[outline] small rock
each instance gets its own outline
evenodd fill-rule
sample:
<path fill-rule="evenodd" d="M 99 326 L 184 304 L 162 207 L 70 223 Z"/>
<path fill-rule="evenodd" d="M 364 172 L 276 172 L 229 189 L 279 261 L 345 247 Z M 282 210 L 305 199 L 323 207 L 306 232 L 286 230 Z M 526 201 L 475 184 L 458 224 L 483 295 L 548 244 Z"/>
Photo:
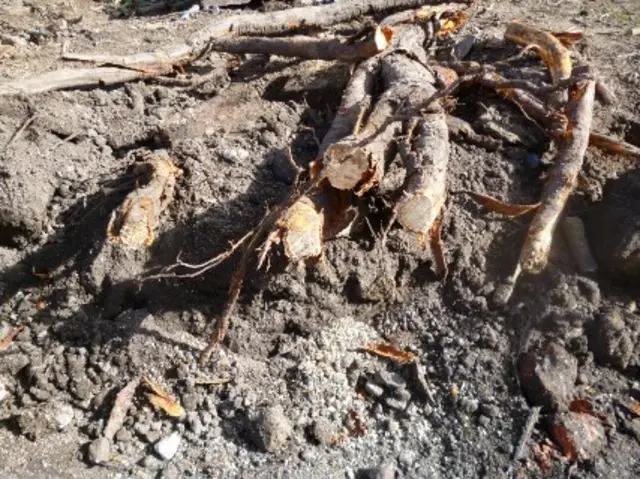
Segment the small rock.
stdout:
<path fill-rule="evenodd" d="M 248 151 L 240 148 L 235 149 L 226 149 L 221 151 L 220 154 L 221 157 L 228 162 L 234 164 L 245 161 L 250 155 Z"/>
<path fill-rule="evenodd" d="M 7 396 L 7 391 L 5 386 L 1 381 L 0 384 L 0 403 L 2 403 Z"/>
<path fill-rule="evenodd" d="M 72 421 L 74 417 L 74 411 L 71 405 L 67 404 L 62 404 L 64 405 L 60 405 L 57 411 L 54 416 L 54 419 L 58 430 L 60 431 L 66 428 Z"/>
<path fill-rule="evenodd" d="M 379 466 L 371 469 L 366 470 L 363 475 L 368 479 L 394 479 L 396 475 L 396 465 L 392 462 L 385 462 Z"/>
<path fill-rule="evenodd" d="M 589 340 L 589 347 L 593 352 L 596 359 L 601 363 L 608 364 L 624 369 L 628 366 L 634 351 L 634 345 L 627 329 L 623 318 L 625 313 L 616 307 L 615 309 L 601 315 L 596 319 L 588 332 Z"/>
<path fill-rule="evenodd" d="M 528 352 L 523 358 L 520 365 L 520 370 L 522 386 L 526 396 L 532 404 L 542 406 L 546 411 L 567 410 L 574 391 L 578 368 L 578 360 L 557 343 L 551 343 L 543 352 Z"/>
<path fill-rule="evenodd" d="M 310 448 L 306 449 L 301 452 L 300 457 L 303 461 L 308 462 L 313 462 L 316 458 L 316 454 L 314 450 Z"/>
<path fill-rule="evenodd" d="M 274 406 L 266 407 L 261 410 L 255 423 L 255 433 L 254 438 L 258 446 L 267 452 L 278 452 L 286 447 L 288 440 L 292 433 L 292 427 L 281 406 L 278 405 Z"/>
<path fill-rule="evenodd" d="M 555 441 L 561 448 L 563 452 L 572 462 L 578 460 L 589 460 L 594 459 L 606 443 L 605 431 L 599 420 L 592 415 L 579 413 L 568 412 L 555 415 L 551 423 L 550 432 Z"/>
<path fill-rule="evenodd" d="M 406 380 L 400 375 L 396 373 L 391 373 L 387 371 L 378 371 L 376 374 L 375 379 L 378 384 L 385 386 L 391 389 L 402 389 L 406 387 Z"/>
<path fill-rule="evenodd" d="M 407 406 L 407 401 L 405 401 L 401 399 L 390 397 L 391 398 L 386 398 L 384 402 L 389 407 L 396 410 L 404 410 Z"/>
<path fill-rule="evenodd" d="M 95 440 L 91 442 L 88 448 L 88 460 L 91 464 L 96 465 L 103 464 L 109 461 L 110 457 L 110 443 L 108 439 L 104 437 L 100 437 Z"/>
<path fill-rule="evenodd" d="M 481 414 L 490 418 L 492 418 L 500 416 L 500 407 L 499 409 L 496 405 L 490 404 L 482 403 L 479 409 Z"/>
<path fill-rule="evenodd" d="M 382 396 L 384 393 L 384 389 L 380 386 L 370 381 L 367 381 L 364 388 L 368 395 L 374 398 L 378 398 Z"/>
<path fill-rule="evenodd" d="M 398 455 L 398 461 L 399 465 L 405 469 L 410 468 L 415 461 L 416 457 L 416 452 L 409 450 L 405 450 Z"/>
<path fill-rule="evenodd" d="M 179 447 L 181 440 L 181 435 L 176 431 L 161 439 L 154 445 L 154 449 L 158 456 L 164 460 L 171 460 L 175 455 Z"/>
<path fill-rule="evenodd" d="M 332 423 L 325 419 L 319 419 L 315 421 L 310 431 L 313 438 L 320 444 L 325 446 L 331 444 L 332 438 L 336 435 L 337 431 L 336 425 Z"/>
<path fill-rule="evenodd" d="M 466 414 L 471 415 L 477 411 L 479 407 L 479 401 L 475 399 L 467 398 L 466 397 L 461 399 L 459 403 L 461 408 Z"/>

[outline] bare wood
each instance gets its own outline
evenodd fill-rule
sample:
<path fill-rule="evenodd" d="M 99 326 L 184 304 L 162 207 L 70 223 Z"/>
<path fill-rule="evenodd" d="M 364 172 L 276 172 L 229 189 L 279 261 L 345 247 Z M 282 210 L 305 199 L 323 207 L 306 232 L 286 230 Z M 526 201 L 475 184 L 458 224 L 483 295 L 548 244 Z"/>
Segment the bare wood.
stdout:
<path fill-rule="evenodd" d="M 636 146 L 618 139 L 605 135 L 592 132 L 589 137 L 589 146 L 594 146 L 609 153 L 625 156 L 636 160 L 640 160 L 640 148 Z"/>
<path fill-rule="evenodd" d="M 303 28 L 323 28 L 356 18 L 374 13 L 397 9 L 420 7 L 429 4 L 440 4 L 440 0 L 351 0 L 322 6 L 300 7 L 275 12 L 242 14 L 214 23 L 192 36 L 188 43 L 195 45 L 206 43 L 209 39 L 231 34 L 240 35 L 267 35 L 282 34 Z M 471 3 L 464 0 L 458 3 Z"/>
<path fill-rule="evenodd" d="M 112 216 L 107 229 L 107 235 L 110 242 L 126 248 L 138 249 L 150 246 L 155 239 L 155 234 L 159 221 L 160 215 L 172 200 L 176 180 L 181 174 L 181 170 L 175 166 L 169 157 L 164 155 L 149 155 L 145 162 L 137 167 L 142 177 L 146 180 L 143 185 L 128 195 L 122 205 Z"/>
<path fill-rule="evenodd" d="M 168 67 L 151 71 L 147 70 L 126 69 L 115 67 L 101 67 L 85 69 L 65 69 L 49 72 L 39 76 L 13 81 L 0 85 L 0 96 L 7 95 L 32 94 L 77 87 L 105 85 L 117 84 L 134 80 L 147 78 L 159 75 L 170 73 L 173 67 Z"/>
<path fill-rule="evenodd" d="M 440 215 L 446 199 L 446 180 L 449 157 L 449 137 L 445 114 L 441 112 L 426 115 L 420 119 L 407 137 L 399 143 L 399 151 L 406 170 L 406 177 L 402 197 L 396 205 L 397 217 L 398 222 L 407 230 L 421 234 L 426 234 Z"/>
<path fill-rule="evenodd" d="M 237 54 L 245 54 L 250 53 L 276 55 L 286 57 L 292 57 L 327 60 L 354 61 L 366 59 L 386 49 L 391 41 L 392 31 L 389 27 L 377 27 L 368 37 L 361 41 L 355 42 L 348 42 L 341 39 L 323 39 L 312 37 L 298 36 L 282 38 L 256 37 L 233 37 L 214 39 L 208 45 L 207 50 Z"/>
<path fill-rule="evenodd" d="M 364 117 L 368 115 L 371 104 L 371 99 L 375 86 L 376 77 L 381 63 L 379 57 L 374 57 L 360 64 L 356 69 L 345 88 L 342 97 L 341 103 L 328 131 L 325 135 L 319 148 L 318 157 L 320 161 L 328 147 L 354 132 Z"/>
<path fill-rule="evenodd" d="M 567 201 L 576 186 L 578 175 L 583 165 L 584 157 L 589 141 L 595 94 L 595 80 L 585 80 L 575 86 L 566 109 L 569 116 L 569 125 L 566 137 L 561 145 L 552 170 L 542 192 L 541 205 L 533 219 L 520 254 L 519 262 L 523 271 L 531 273 L 538 273 L 542 271 L 547 263 L 554 232 Z"/>
<path fill-rule="evenodd" d="M 398 51 L 384 56 L 381 60 L 381 73 L 385 89 L 366 122 L 361 132 L 347 137 L 329 147 L 324 155 L 325 175 L 330 184 L 339 190 L 352 190 L 361 195 L 379 182 L 384 172 L 385 161 L 388 150 L 401 123 L 399 114 L 405 111 L 414 111 L 427 98 L 431 97 L 436 93 L 435 78 L 420 59 L 424 54 L 422 47 L 424 40 L 424 32 L 418 27 L 405 27 L 394 37 L 394 46 Z M 399 106 L 398 98 L 403 99 L 403 103 Z M 411 51 L 412 59 L 405 53 Z"/>
<path fill-rule="evenodd" d="M 555 36 L 551 32 L 527 25 L 517 21 L 512 21 L 508 26 L 504 35 L 505 39 L 512 42 L 525 47 L 533 45 L 544 62 L 549 68 L 554 85 L 562 80 L 566 80 L 570 78 L 572 70 L 572 61 L 568 50 L 559 39 Z"/>

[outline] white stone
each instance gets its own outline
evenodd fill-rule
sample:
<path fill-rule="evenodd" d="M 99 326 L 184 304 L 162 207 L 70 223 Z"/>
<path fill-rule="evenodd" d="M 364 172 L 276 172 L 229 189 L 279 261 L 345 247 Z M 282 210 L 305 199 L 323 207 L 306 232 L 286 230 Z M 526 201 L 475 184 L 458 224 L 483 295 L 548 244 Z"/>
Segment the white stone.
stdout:
<path fill-rule="evenodd" d="M 5 399 L 7 395 L 7 391 L 6 388 L 2 382 L 0 382 L 0 403 L 2 403 L 4 399 Z"/>
<path fill-rule="evenodd" d="M 181 441 L 181 437 L 178 432 L 174 432 L 169 435 L 161 439 L 155 444 L 154 449 L 157 454 L 164 460 L 168 460 L 172 459 L 175 455 L 177 451 Z"/>
<path fill-rule="evenodd" d="M 65 429 L 72 421 L 74 417 L 74 412 L 72 406 L 68 404 L 64 404 L 59 407 L 54 417 L 56 425 L 59 431 Z"/>

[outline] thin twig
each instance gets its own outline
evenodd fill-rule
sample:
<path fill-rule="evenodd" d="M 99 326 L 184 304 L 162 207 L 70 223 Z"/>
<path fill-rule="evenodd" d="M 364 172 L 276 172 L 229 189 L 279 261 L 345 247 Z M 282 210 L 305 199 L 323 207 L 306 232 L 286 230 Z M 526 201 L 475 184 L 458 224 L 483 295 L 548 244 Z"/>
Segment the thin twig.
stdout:
<path fill-rule="evenodd" d="M 19 138 L 20 135 L 32 124 L 36 117 L 36 115 L 34 114 L 25 119 L 21 124 L 11 136 L 3 148 L 2 153 L 6 152 L 10 145 Z"/>
<path fill-rule="evenodd" d="M 541 406 L 534 406 L 530 412 L 522 434 L 519 441 L 513 456 L 512 464 L 510 466 L 508 472 L 509 477 L 515 477 L 517 462 L 523 458 L 526 446 L 531 437 L 535 426 L 538 421 L 541 410 Z"/>

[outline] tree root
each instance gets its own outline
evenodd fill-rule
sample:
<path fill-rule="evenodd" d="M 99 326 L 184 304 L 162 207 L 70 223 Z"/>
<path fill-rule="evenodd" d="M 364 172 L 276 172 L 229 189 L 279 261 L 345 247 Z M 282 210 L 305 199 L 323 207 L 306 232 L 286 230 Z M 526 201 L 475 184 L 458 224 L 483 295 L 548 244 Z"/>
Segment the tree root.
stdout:
<path fill-rule="evenodd" d="M 110 242 L 122 247 L 132 249 L 139 249 L 147 247 L 153 243 L 161 214 L 172 200 L 176 180 L 182 173 L 180 169 L 176 167 L 168 156 L 160 155 L 148 155 L 142 164 L 135 165 L 136 173 L 144 184 L 128 195 L 119 209 L 113 213 L 107 228 L 107 236 Z"/>

